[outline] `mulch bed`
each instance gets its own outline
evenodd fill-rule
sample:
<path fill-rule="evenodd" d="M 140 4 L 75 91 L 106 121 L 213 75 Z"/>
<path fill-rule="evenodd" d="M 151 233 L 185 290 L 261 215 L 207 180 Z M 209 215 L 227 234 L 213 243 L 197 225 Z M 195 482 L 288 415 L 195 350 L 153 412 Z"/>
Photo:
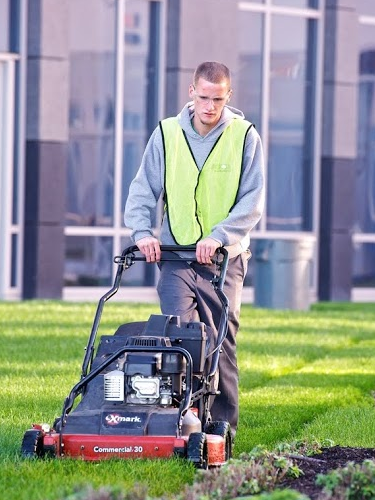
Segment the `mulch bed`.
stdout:
<path fill-rule="evenodd" d="M 320 454 L 302 458 L 293 458 L 293 460 L 305 474 L 296 479 L 289 479 L 280 485 L 284 488 L 290 488 L 298 491 L 304 494 L 312 500 L 317 500 L 322 491 L 322 487 L 315 484 L 317 474 L 326 474 L 332 470 L 344 467 L 350 462 L 360 463 L 367 459 L 375 459 L 375 448 L 356 448 L 335 446 L 328 448 L 323 448 Z"/>

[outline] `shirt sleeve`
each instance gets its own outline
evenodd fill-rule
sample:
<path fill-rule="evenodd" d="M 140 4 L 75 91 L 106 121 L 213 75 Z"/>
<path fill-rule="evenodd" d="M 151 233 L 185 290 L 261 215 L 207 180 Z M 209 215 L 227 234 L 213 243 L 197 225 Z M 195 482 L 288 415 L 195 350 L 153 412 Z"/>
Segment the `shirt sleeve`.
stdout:
<path fill-rule="evenodd" d="M 154 236 L 152 228 L 156 225 L 158 201 L 163 191 L 164 163 L 161 133 L 159 127 L 154 130 L 149 140 L 144 153 L 139 170 L 130 185 L 124 213 L 124 222 L 126 227 L 132 230 L 131 237 L 135 243 L 142 238 L 148 236 Z"/>

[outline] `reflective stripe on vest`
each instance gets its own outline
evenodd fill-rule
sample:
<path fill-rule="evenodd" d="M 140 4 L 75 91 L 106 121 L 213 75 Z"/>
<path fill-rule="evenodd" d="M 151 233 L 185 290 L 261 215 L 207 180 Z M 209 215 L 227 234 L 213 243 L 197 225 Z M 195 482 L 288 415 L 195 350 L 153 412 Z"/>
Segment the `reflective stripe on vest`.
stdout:
<path fill-rule="evenodd" d="M 211 233 L 213 227 L 227 217 L 236 200 L 241 173 L 243 153 L 246 135 L 252 124 L 246 120 L 234 119 L 225 129 L 213 147 L 200 172 L 197 166 L 184 133 L 175 116 L 159 122 L 163 138 L 165 161 L 165 202 L 171 232 L 177 244 L 182 245 L 189 245 L 194 244 Z"/>

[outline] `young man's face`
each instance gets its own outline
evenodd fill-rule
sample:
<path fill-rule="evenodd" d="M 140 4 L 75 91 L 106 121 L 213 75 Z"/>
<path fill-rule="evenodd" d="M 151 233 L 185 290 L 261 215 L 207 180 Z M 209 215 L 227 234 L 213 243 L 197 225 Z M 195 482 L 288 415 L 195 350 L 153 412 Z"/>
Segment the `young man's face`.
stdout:
<path fill-rule="evenodd" d="M 219 83 L 212 83 L 200 77 L 196 85 L 191 84 L 189 88 L 189 96 L 194 102 L 195 115 L 194 118 L 194 125 L 199 133 L 203 132 L 206 133 L 214 127 L 220 119 L 223 108 L 230 98 L 232 92 L 228 85 L 226 79 Z"/>

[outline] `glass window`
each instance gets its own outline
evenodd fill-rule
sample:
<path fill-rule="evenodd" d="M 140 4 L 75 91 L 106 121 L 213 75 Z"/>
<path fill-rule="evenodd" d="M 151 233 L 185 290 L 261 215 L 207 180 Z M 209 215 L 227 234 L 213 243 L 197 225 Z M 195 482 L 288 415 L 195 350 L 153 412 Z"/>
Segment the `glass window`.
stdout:
<path fill-rule="evenodd" d="M 159 89 L 161 3 L 156 1 L 140 0 L 112 1 L 70 0 L 70 21 L 69 25 L 70 41 L 70 87 L 69 114 L 70 124 L 68 149 L 66 226 L 109 227 L 114 232 L 122 227 L 122 215 L 129 185 L 139 166 L 148 137 L 157 125 L 159 118 L 160 87 Z M 68 227 L 65 272 L 65 286 L 104 285 L 114 271 L 112 250 L 113 236 L 77 236 L 77 231 Z M 155 273 L 141 263 L 136 270 L 131 269 L 126 278 L 126 284 L 139 285 L 153 285 Z M 122 100 L 123 104 L 122 115 L 123 134 L 116 151 L 122 151 L 122 165 L 115 159 L 115 141 L 118 136 L 115 121 L 121 111 L 115 100 L 118 91 L 123 91 Z M 116 62 L 123 53 L 123 75 L 116 79 Z M 121 183 L 114 184 L 115 168 L 121 170 Z M 123 88 L 116 88 L 116 83 L 124 79 Z M 118 18 L 119 14 L 124 7 L 124 15 Z M 105 266 L 102 274 L 99 262 Z M 92 233 L 98 235 L 98 230 L 93 228 Z M 120 23 L 121 34 L 116 33 Z M 95 248 L 89 251 L 92 244 Z M 108 271 L 105 262 L 109 265 Z"/>
<path fill-rule="evenodd" d="M 357 0 L 356 3 L 356 7 L 357 11 L 360 15 L 364 15 L 375 16 L 375 2 L 372 0 Z"/>
<path fill-rule="evenodd" d="M 64 276 L 64 286 L 107 286 L 111 284 L 113 263 L 113 254 L 112 237 L 71 236 L 66 237 L 66 254 Z"/>
<path fill-rule="evenodd" d="M 353 286 L 358 287 L 375 287 L 375 243 L 355 243 L 354 246 L 353 275 Z"/>
<path fill-rule="evenodd" d="M 355 233 L 375 234 L 375 25 L 359 24 L 359 43 L 358 66 L 359 70 L 358 91 L 358 119 L 356 181 L 355 218 Z M 375 243 L 354 243 L 353 285 L 359 287 L 375 287 Z M 364 8 L 364 2 L 360 3 Z"/>
<path fill-rule="evenodd" d="M 358 106 L 358 149 L 356 176 L 356 195 L 355 212 L 356 232 L 375 233 L 375 26 L 368 26 L 360 24 L 359 37 L 359 84 L 358 97 L 359 101 Z"/>
<path fill-rule="evenodd" d="M 6 63 L 0 60 L 0 150 L 2 153 L 0 157 L 0 162 L 1 172 L 5 167 L 3 163 L 5 155 L 4 152 L 6 147 L 9 147 L 6 142 L 6 130 L 7 110 L 6 103 L 9 102 L 8 91 L 9 93 L 8 86 L 7 69 L 8 67 Z M 0 177 L 0 188 L 2 188 L 2 180 Z"/>
<path fill-rule="evenodd" d="M 9 52 L 9 36 L 10 14 L 10 0 L 0 0 L 0 52 Z"/>
<path fill-rule="evenodd" d="M 317 9 L 319 6 L 319 0 L 272 0 L 272 3 L 275 5 L 290 7 L 301 8 L 313 8 Z"/>
<path fill-rule="evenodd" d="M 238 102 L 238 106 L 243 112 L 248 120 L 255 124 L 257 130 L 261 133 L 262 126 L 261 119 L 262 89 L 263 41 L 263 27 L 264 17 L 262 14 L 245 11 L 239 11 L 238 15 L 239 29 L 239 63 L 238 74 L 236 78 L 234 92 L 234 98 Z"/>
<path fill-rule="evenodd" d="M 272 19 L 270 74 L 268 176 L 267 229 L 297 231 L 312 229 L 313 160 L 314 131 L 313 122 L 313 113 L 315 97 L 316 21 L 302 18 L 275 15 Z M 290 37 L 291 32 L 294 36 Z"/>
<path fill-rule="evenodd" d="M 148 264 L 142 261 L 137 261 L 136 263 L 123 273 L 122 282 L 122 286 L 155 286 L 155 279 L 157 271 L 157 266 L 154 264 Z M 121 246 L 122 250 L 134 245 L 130 238 L 121 238 Z"/>
<path fill-rule="evenodd" d="M 115 57 L 116 10 L 114 2 L 93 2 L 89 0 L 75 0 L 69 2 L 70 64 L 69 134 L 67 180 L 67 199 L 66 224 L 85 226 L 112 226 L 113 214 L 114 121 Z"/>
<path fill-rule="evenodd" d="M 4 298 L 3 292 L 7 293 L 10 287 L 14 287 L 20 284 L 15 281 L 17 277 L 14 271 L 17 263 L 18 254 L 17 249 L 14 245 L 14 241 L 12 232 L 21 230 L 16 226 L 12 226 L 12 205 L 13 199 L 12 194 L 13 180 L 15 167 L 13 153 L 16 136 L 15 121 L 15 102 L 16 98 L 15 85 L 15 68 L 16 62 L 9 57 L 2 58 L 0 53 L 0 252 L 1 256 L 0 269 L 0 298 Z"/>
<path fill-rule="evenodd" d="M 13 194 L 12 221 L 14 225 L 19 224 L 21 207 L 19 206 L 20 198 L 20 175 L 20 171 L 23 167 L 23 161 L 22 152 L 20 151 L 19 136 L 23 124 L 18 121 L 20 111 L 22 90 L 21 87 L 21 65 L 25 65 L 24 55 L 20 53 L 21 49 L 21 39 L 22 35 L 21 31 L 23 11 L 27 9 L 27 5 L 20 0 L 13 0 L 9 5 L 8 16 L 10 29 L 9 38 L 9 48 L 10 52 L 21 54 L 20 59 L 15 60 L 15 100 L 14 104 L 15 108 L 14 112 L 15 120 L 15 136 L 13 152 L 14 159 L 13 182 Z M 2 15 L 0 6 L 0 25 Z"/>
<path fill-rule="evenodd" d="M 159 118 L 159 83 L 160 25 L 160 3 L 146 0 L 127 0 L 125 7 L 124 69 L 123 153 L 122 198 L 122 208 L 124 207 L 130 183 L 133 179 L 139 167 L 146 143 L 153 130 L 157 125 Z"/>

